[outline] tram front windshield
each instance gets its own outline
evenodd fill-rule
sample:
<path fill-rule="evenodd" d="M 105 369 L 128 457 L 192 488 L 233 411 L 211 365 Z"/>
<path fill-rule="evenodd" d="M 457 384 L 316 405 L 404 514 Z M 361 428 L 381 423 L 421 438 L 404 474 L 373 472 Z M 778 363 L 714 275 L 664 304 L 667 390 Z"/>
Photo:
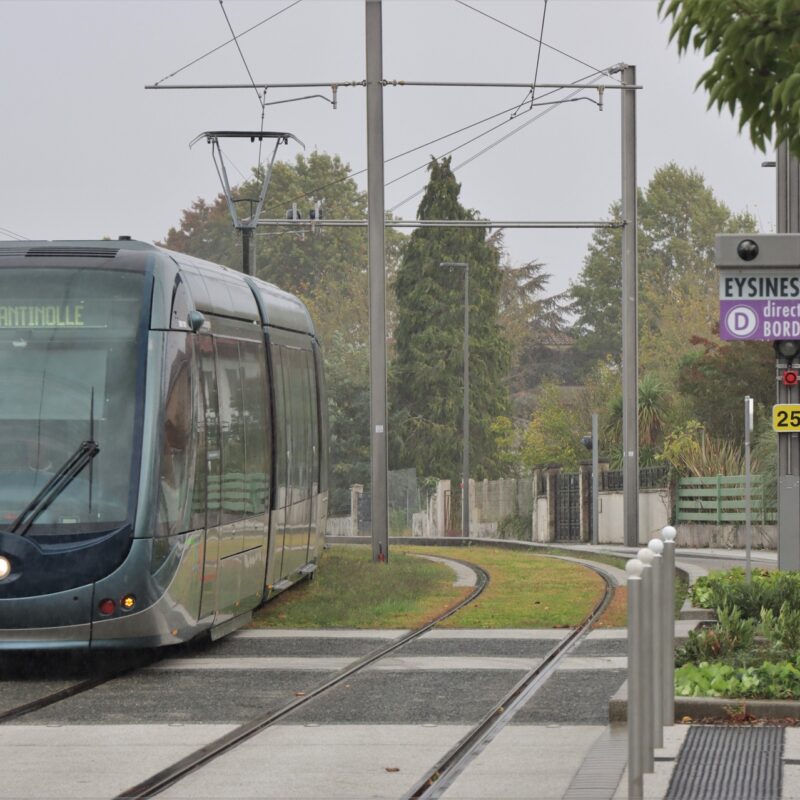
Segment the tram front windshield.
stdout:
<path fill-rule="evenodd" d="M 21 513 L 85 442 L 94 441 L 100 450 L 34 519 L 27 536 L 69 539 L 116 529 L 131 520 L 135 418 L 144 274 L 132 272 L 67 267 L 49 269 L 0 268 L 0 530 L 10 530 Z"/>

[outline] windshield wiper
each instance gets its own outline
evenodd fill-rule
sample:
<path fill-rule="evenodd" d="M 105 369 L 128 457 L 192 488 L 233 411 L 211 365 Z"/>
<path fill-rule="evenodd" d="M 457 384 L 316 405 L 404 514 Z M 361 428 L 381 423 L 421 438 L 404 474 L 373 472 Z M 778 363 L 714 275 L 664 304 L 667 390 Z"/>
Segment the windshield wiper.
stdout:
<path fill-rule="evenodd" d="M 99 452 L 99 445 L 91 439 L 83 442 L 24 509 L 14 521 L 8 530 L 21 536 L 26 534 L 38 516 L 47 509 L 93 459 Z"/>

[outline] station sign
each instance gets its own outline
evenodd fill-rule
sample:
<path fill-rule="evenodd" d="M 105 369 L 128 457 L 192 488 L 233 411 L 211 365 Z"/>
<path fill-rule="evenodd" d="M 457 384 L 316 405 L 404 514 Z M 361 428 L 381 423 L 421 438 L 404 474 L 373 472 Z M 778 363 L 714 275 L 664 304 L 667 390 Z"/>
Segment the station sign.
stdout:
<path fill-rule="evenodd" d="M 772 422 L 773 430 L 780 432 L 796 432 L 800 431 L 800 404 L 777 404 L 773 406 Z"/>
<path fill-rule="evenodd" d="M 719 274 L 720 310 L 720 337 L 725 340 L 765 340 L 800 339 L 800 234 L 726 234 L 716 236 L 716 263 Z"/>

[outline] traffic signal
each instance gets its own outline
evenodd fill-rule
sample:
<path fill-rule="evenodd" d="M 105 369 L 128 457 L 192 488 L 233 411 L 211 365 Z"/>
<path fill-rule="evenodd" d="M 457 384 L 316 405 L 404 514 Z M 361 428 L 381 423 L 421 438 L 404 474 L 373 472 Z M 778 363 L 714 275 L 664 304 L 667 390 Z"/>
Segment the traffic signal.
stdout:
<path fill-rule="evenodd" d="M 797 371 L 792 369 L 786 369 L 782 376 L 782 381 L 785 386 L 790 387 L 798 385 L 800 378 Z"/>
<path fill-rule="evenodd" d="M 800 341 L 794 340 L 777 340 L 772 343 L 778 357 L 785 359 L 791 363 L 794 358 L 800 351 Z"/>

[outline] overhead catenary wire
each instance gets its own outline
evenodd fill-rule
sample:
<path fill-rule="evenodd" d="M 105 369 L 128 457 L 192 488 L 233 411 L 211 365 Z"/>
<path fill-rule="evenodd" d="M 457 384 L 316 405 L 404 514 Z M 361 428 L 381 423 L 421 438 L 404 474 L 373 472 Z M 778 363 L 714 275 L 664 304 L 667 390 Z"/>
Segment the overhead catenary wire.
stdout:
<path fill-rule="evenodd" d="M 248 64 L 238 40 L 238 37 L 233 28 L 224 5 L 223 0 L 219 0 L 219 5 L 225 18 L 227 24 L 248 76 L 258 99 L 259 104 L 263 112 L 263 101 L 260 93 L 256 85 Z M 264 92 L 266 96 L 266 88 Z"/>
<path fill-rule="evenodd" d="M 597 72 L 601 72 L 595 66 L 584 61 L 554 46 L 541 41 L 542 40 L 488 13 L 469 4 L 463 0 L 454 0 L 460 5 L 495 22 L 532 40 L 540 43 L 545 47 Z"/>
<path fill-rule="evenodd" d="M 521 124 L 461 163 L 452 168 L 454 172 L 470 163 L 505 141 L 509 138 L 540 119 L 555 109 L 555 104 L 547 104 L 549 107 L 540 112 L 531 119 Z M 425 187 L 424 186 L 387 210 L 391 213 L 423 192 Z M 585 98 L 574 97 L 583 89 L 577 89 L 560 103 L 574 102 Z M 473 139 L 439 157 L 450 154 L 481 137 L 474 137 Z M 485 135 L 501 127 L 498 125 L 483 134 Z M 500 124 L 507 124 L 508 120 Z M 407 173 L 403 178 L 412 173 Z M 533 104 L 534 108 L 539 104 Z"/>
<path fill-rule="evenodd" d="M 504 115 L 520 106 L 516 104 L 500 111 L 423 143 L 391 157 L 385 160 L 387 164 L 451 137 L 466 131 Z M 278 200 L 266 208 L 265 212 L 273 211 L 286 205 L 319 193 L 332 186 L 365 173 L 366 167 L 349 173 L 342 177 L 321 186 L 316 187 L 289 199 Z M 485 135 L 489 134 L 495 130 L 511 121 L 513 116 L 499 124 L 443 155 L 447 155 Z M 581 84 L 595 76 L 608 74 L 606 70 L 595 70 L 591 73 L 576 80 L 572 85 Z M 394 179 L 385 185 L 396 182 L 428 166 L 429 162 L 425 163 Z M 540 100 L 560 90 L 560 88 L 553 88 L 539 96 Z M 572 102 L 582 99 L 590 100 L 590 98 L 576 98 L 565 101 Z M 530 112 L 530 108 L 516 116 L 521 116 Z"/>
<path fill-rule="evenodd" d="M 156 82 L 153 86 L 159 86 L 165 81 L 175 76 L 209 56 L 227 46 L 235 41 L 237 37 L 228 40 L 198 57 Z M 256 29 L 302 2 L 302 0 L 295 0 L 293 2 L 271 15 L 262 20 L 239 34 L 237 38 L 241 38 Z"/>
<path fill-rule="evenodd" d="M 544 31 L 547 10 L 548 0 L 544 0 L 544 3 L 540 33 L 540 41 L 538 45 L 536 65 L 534 75 L 534 86 L 531 91 L 531 107 L 535 99 L 536 84 L 538 79 L 539 69 L 540 64 Z"/>
<path fill-rule="evenodd" d="M 29 240 L 29 237 L 24 236 L 20 234 L 14 232 L 7 228 L 0 226 L 0 235 L 6 236 L 8 238 L 18 241 L 24 241 Z"/>

